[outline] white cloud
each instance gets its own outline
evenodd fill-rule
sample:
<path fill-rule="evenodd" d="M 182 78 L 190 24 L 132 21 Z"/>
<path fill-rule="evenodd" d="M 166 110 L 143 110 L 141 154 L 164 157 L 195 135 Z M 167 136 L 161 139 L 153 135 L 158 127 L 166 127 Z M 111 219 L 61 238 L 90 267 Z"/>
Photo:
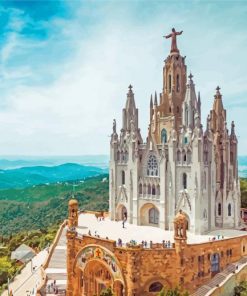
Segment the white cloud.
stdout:
<path fill-rule="evenodd" d="M 46 63 L 45 59 L 40 62 L 40 69 L 30 68 L 31 63 L 27 61 L 26 67 L 17 67 L 13 73 L 7 67 L 5 79 L 16 79 L 41 75 L 56 76 L 55 80 L 43 85 L 31 85 L 20 81 L 9 90 L 6 97 L 9 106 L 0 113 L 0 154 L 38 155 L 43 154 L 48 155 L 103 154 L 109 152 L 109 137 L 112 125 L 112 119 L 116 117 L 119 130 L 121 126 L 121 111 L 125 104 L 127 87 L 130 83 L 134 85 L 134 90 L 138 107 L 143 138 L 145 139 L 148 121 L 148 110 L 150 94 L 156 90 L 160 92 L 162 88 L 162 73 L 163 61 L 168 53 L 169 41 L 161 38 L 173 25 L 185 30 L 178 42 L 182 53 L 187 55 L 188 71 L 192 68 L 192 72 L 195 76 L 195 82 L 202 95 L 204 112 L 204 118 L 212 105 L 215 86 L 219 83 L 223 88 L 223 93 L 226 97 L 225 105 L 231 104 L 233 94 L 246 92 L 246 77 L 245 68 L 239 65 L 239 57 L 234 56 L 233 52 L 238 48 L 240 54 L 245 52 L 246 44 L 238 33 L 231 37 L 231 42 L 221 37 L 226 34 L 220 25 L 214 33 L 211 29 L 217 20 L 211 19 L 210 29 L 205 27 L 205 20 L 200 29 L 190 22 L 192 16 L 189 9 L 177 14 L 176 20 L 168 9 L 160 10 L 153 18 L 145 22 L 135 19 L 136 15 L 129 9 L 123 10 L 121 15 L 107 7 L 101 14 L 106 12 L 104 20 L 91 26 L 90 30 L 84 27 L 79 18 L 69 22 L 58 19 L 53 20 L 49 26 L 61 27 L 61 36 L 65 38 L 58 46 L 64 45 L 60 51 L 65 51 L 66 43 L 73 51 L 73 55 L 68 53 L 68 58 L 62 62 Z M 2 58 L 5 62 L 13 53 L 13 49 L 20 45 L 28 46 L 25 41 L 12 37 L 2 51 Z M 241 133 L 240 141 L 241 147 L 240 152 L 245 153 L 243 148 L 246 143 L 242 142 L 246 129 L 238 126 L 243 124 L 243 120 L 238 117 L 238 109 L 232 108 L 229 112 L 229 118 L 235 117 L 237 131 Z M 40 46 L 56 46 L 56 41 L 51 39 L 44 42 Z M 36 52 L 39 47 L 34 42 L 31 46 Z M 209 7 L 206 13 L 210 14 L 213 7 Z M 78 11 L 78 16 L 84 15 Z M 198 18 L 193 21 L 198 22 Z"/>

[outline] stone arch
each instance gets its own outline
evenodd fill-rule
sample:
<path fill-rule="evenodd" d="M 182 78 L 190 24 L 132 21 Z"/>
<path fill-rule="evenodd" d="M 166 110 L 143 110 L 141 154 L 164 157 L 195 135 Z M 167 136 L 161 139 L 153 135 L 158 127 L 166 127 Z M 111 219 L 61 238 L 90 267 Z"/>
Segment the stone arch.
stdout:
<path fill-rule="evenodd" d="M 147 203 L 143 205 L 140 210 L 140 224 L 142 225 L 159 226 L 159 218 L 160 214 L 158 208 L 152 203 Z M 149 221 L 153 221 L 156 223 L 149 223 L 151 222 Z M 154 212 L 149 212 L 152 210 Z M 150 219 L 150 214 L 151 216 L 151 220 Z"/>
<path fill-rule="evenodd" d="M 142 295 L 147 296 L 154 295 L 156 296 L 157 294 L 157 292 L 150 292 L 150 286 L 155 283 L 159 283 L 164 287 L 168 288 L 169 290 L 172 287 L 171 282 L 167 279 L 161 278 L 163 277 L 155 276 L 157 277 L 152 277 L 152 278 L 148 280 L 144 286 L 144 290 L 142 294 Z"/>
<path fill-rule="evenodd" d="M 118 221 L 122 220 L 127 219 L 128 214 L 126 206 L 124 204 L 120 204 L 117 206 L 116 213 L 116 217 Z"/>
<path fill-rule="evenodd" d="M 86 288 L 87 292 L 82 295 L 99 295 L 99 289 L 107 287 L 111 287 L 116 296 L 124 296 L 124 290 L 126 286 L 126 282 L 123 276 L 123 272 L 120 263 L 116 257 L 111 251 L 104 247 L 92 244 L 86 246 L 79 251 L 76 256 L 73 267 L 73 273 L 80 273 L 80 278 L 78 290 L 81 294 Z M 93 282 L 94 287 L 90 287 L 90 282 Z M 97 281 L 97 277 L 101 277 L 101 281 Z M 120 293 L 121 289 L 122 287 L 122 294 Z M 100 286 L 102 284 L 106 287 Z M 98 270 L 100 272 L 97 274 Z"/>

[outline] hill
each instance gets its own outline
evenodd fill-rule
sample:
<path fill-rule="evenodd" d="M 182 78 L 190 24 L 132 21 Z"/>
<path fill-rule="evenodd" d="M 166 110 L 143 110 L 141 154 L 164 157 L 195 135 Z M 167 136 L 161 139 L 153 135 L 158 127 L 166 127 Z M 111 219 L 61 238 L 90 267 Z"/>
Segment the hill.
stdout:
<path fill-rule="evenodd" d="M 0 192 L 0 235 L 5 235 L 15 234 L 21 231 L 27 231 L 40 229 L 44 229 L 51 225 L 59 223 L 68 217 L 68 202 L 72 195 L 74 182 L 64 182 L 57 184 L 41 185 L 27 188 L 11 189 L 2 189 Z M 102 179 L 108 177 L 108 175 L 102 175 L 86 179 L 83 183 L 79 181 L 75 184 L 74 191 L 75 198 L 78 199 L 80 208 L 88 210 L 108 210 L 108 182 L 102 182 Z"/>
<path fill-rule="evenodd" d="M 68 181 L 73 180 L 81 180 L 90 177 L 99 175 L 107 172 L 108 170 L 92 166 L 88 166 L 72 163 L 67 163 L 62 165 L 47 167 L 49 166 L 41 166 L 25 167 L 16 169 L 6 170 L 0 170 L 0 188 L 23 188 L 37 185 L 42 184 L 60 182 Z"/>

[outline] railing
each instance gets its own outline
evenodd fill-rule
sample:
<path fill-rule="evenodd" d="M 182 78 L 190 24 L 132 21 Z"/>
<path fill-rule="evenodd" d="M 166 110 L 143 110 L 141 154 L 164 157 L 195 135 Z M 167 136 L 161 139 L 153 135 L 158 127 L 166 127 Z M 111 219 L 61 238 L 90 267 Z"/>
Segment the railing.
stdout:
<path fill-rule="evenodd" d="M 37 293 L 36 296 L 40 296 L 42 295 L 42 291 L 44 287 L 45 286 L 47 281 L 47 277 L 45 271 L 46 268 L 48 267 L 52 256 L 55 248 L 56 247 L 59 240 L 61 236 L 63 230 L 69 221 L 65 220 L 64 221 L 61 225 L 57 233 L 52 245 L 50 246 L 49 253 L 45 262 L 41 268 L 42 277 L 40 285 L 37 289 Z"/>
<path fill-rule="evenodd" d="M 151 194 L 140 194 L 139 192 L 139 198 L 142 199 L 148 200 L 152 200 L 156 201 L 154 200 L 158 200 L 160 199 L 160 195 L 158 194 L 153 195 Z"/>

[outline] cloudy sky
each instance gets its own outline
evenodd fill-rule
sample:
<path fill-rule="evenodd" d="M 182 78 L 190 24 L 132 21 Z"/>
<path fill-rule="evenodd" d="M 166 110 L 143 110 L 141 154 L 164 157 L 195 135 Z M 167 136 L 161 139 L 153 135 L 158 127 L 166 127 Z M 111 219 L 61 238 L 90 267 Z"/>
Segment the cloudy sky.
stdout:
<path fill-rule="evenodd" d="M 104 1 L 82 1 L 77 0 L 45 1 L 19 1 L 2 0 L 0 9 L 0 155 L 62 155 L 109 154 L 109 137 L 112 127 L 112 119 L 116 117 L 119 129 L 121 122 L 121 110 L 125 103 L 128 84 L 133 84 L 136 102 L 139 109 L 141 130 L 145 139 L 147 131 L 149 98 L 151 93 L 160 92 L 162 88 L 162 72 L 163 62 L 169 52 L 170 42 L 161 37 L 169 32 L 173 26 L 178 30 L 185 30 L 178 42 L 181 54 L 186 55 L 187 69 L 193 73 L 197 91 L 201 91 L 204 126 L 206 116 L 212 105 L 216 86 L 220 85 L 223 96 L 224 104 L 228 111 L 228 123 L 235 120 L 239 141 L 239 151 L 241 155 L 247 154 L 247 24 L 247 1 L 241 1 Z"/>

